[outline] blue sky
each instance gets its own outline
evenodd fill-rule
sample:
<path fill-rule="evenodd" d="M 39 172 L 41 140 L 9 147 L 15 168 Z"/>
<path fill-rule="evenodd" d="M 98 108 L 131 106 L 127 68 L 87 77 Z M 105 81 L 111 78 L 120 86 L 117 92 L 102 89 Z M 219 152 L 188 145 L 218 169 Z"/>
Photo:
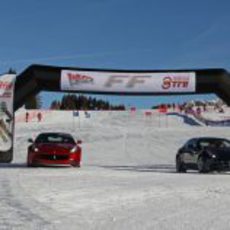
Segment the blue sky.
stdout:
<path fill-rule="evenodd" d="M 64 1 L 46 0 L 2 0 L 0 10 L 0 73 L 6 72 L 11 66 L 20 72 L 32 63 L 65 66 L 122 69 L 154 69 L 203 68 L 223 67 L 230 70 L 230 0 L 205 0 L 201 1 L 171 0 L 68 0 Z M 114 102 L 141 107 L 147 107 L 162 102 L 174 101 L 178 102 L 188 100 L 189 96 L 183 97 L 116 97 L 106 96 L 105 98 Z M 46 108 L 53 99 L 60 98 L 61 94 L 42 93 L 43 104 Z M 215 98 L 212 94 L 204 98 Z"/>

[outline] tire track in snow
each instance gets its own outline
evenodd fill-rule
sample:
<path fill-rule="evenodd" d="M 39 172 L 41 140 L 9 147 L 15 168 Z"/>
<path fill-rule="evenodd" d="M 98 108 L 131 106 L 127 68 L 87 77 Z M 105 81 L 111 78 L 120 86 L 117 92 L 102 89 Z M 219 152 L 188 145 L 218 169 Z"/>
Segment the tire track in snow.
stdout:
<path fill-rule="evenodd" d="M 14 194 L 16 191 L 20 192 L 20 187 L 16 186 L 17 182 L 9 180 L 7 175 L 5 175 L 3 180 L 1 182 L 1 188 L 0 193 L 1 205 L 0 210 L 1 214 L 0 223 L 1 229 L 37 229 L 55 230 L 55 228 L 53 227 L 51 222 L 41 217 L 40 215 L 36 214 L 31 210 L 35 207 L 32 206 L 33 202 L 29 201 L 31 206 L 29 209 L 23 202 L 28 202 L 28 198 L 27 194 L 23 194 L 25 200 L 23 201 L 19 200 Z M 14 183 L 14 186 L 12 187 L 11 183 Z M 14 192 L 12 191 L 15 190 Z"/>

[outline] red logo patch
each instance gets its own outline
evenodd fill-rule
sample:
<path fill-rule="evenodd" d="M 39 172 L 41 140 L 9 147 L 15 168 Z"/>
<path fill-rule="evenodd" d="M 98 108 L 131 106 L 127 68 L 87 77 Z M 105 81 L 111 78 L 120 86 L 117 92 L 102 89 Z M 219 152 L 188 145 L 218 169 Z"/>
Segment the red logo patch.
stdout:
<path fill-rule="evenodd" d="M 177 76 L 168 76 L 163 79 L 162 89 L 163 88 L 164 90 L 179 88 L 177 89 L 182 88 L 188 88 L 189 82 L 189 77 Z"/>
<path fill-rule="evenodd" d="M 76 73 L 72 74 L 74 73 L 67 73 L 68 78 L 71 85 L 74 85 L 82 83 L 93 83 L 93 78 L 89 76 Z"/>
<path fill-rule="evenodd" d="M 13 84 L 8 82 L 0 81 L 0 89 L 7 90 L 8 90 L 12 89 L 13 85 Z"/>

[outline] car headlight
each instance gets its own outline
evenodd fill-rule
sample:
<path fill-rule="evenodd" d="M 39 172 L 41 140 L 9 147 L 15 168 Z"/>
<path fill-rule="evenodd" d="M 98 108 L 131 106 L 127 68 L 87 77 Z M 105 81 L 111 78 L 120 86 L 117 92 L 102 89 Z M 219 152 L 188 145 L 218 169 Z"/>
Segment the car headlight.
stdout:
<path fill-rule="evenodd" d="M 70 153 L 73 153 L 77 151 L 77 146 L 73 147 L 70 151 Z"/>
<path fill-rule="evenodd" d="M 214 158 L 216 158 L 216 155 L 211 151 L 207 151 L 209 157 Z"/>
<path fill-rule="evenodd" d="M 36 147 L 34 147 L 33 150 L 34 152 L 38 152 L 40 150 Z"/>

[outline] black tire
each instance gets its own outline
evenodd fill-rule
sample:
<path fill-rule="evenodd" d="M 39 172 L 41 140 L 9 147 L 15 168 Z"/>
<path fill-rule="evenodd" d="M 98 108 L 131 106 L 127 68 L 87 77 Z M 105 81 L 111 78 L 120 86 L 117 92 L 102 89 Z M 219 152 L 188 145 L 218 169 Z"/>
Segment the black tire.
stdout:
<path fill-rule="evenodd" d="M 76 168 L 80 168 L 80 162 L 73 162 L 72 161 L 71 166 Z"/>
<path fill-rule="evenodd" d="M 200 156 L 197 161 L 198 172 L 199 171 L 201 173 L 206 173 L 210 172 L 210 161 L 207 157 L 201 156 Z"/>
<path fill-rule="evenodd" d="M 27 167 L 31 167 L 32 165 L 29 161 L 27 157 Z"/>
<path fill-rule="evenodd" d="M 180 156 L 177 156 L 176 161 L 176 171 L 179 173 L 186 173 L 187 170 L 186 167 L 185 163 L 183 162 Z"/>
<path fill-rule="evenodd" d="M 27 158 L 27 163 L 26 161 L 27 167 L 32 167 L 32 164 L 29 160 L 29 153 L 28 151 Z"/>
<path fill-rule="evenodd" d="M 35 165 L 31 163 L 27 162 L 27 167 L 35 167 Z"/>
<path fill-rule="evenodd" d="M 27 156 L 27 167 L 35 167 L 34 163 L 33 162 L 29 162 L 29 158 Z"/>
<path fill-rule="evenodd" d="M 33 167 L 33 165 L 29 163 L 27 163 L 27 167 Z"/>

